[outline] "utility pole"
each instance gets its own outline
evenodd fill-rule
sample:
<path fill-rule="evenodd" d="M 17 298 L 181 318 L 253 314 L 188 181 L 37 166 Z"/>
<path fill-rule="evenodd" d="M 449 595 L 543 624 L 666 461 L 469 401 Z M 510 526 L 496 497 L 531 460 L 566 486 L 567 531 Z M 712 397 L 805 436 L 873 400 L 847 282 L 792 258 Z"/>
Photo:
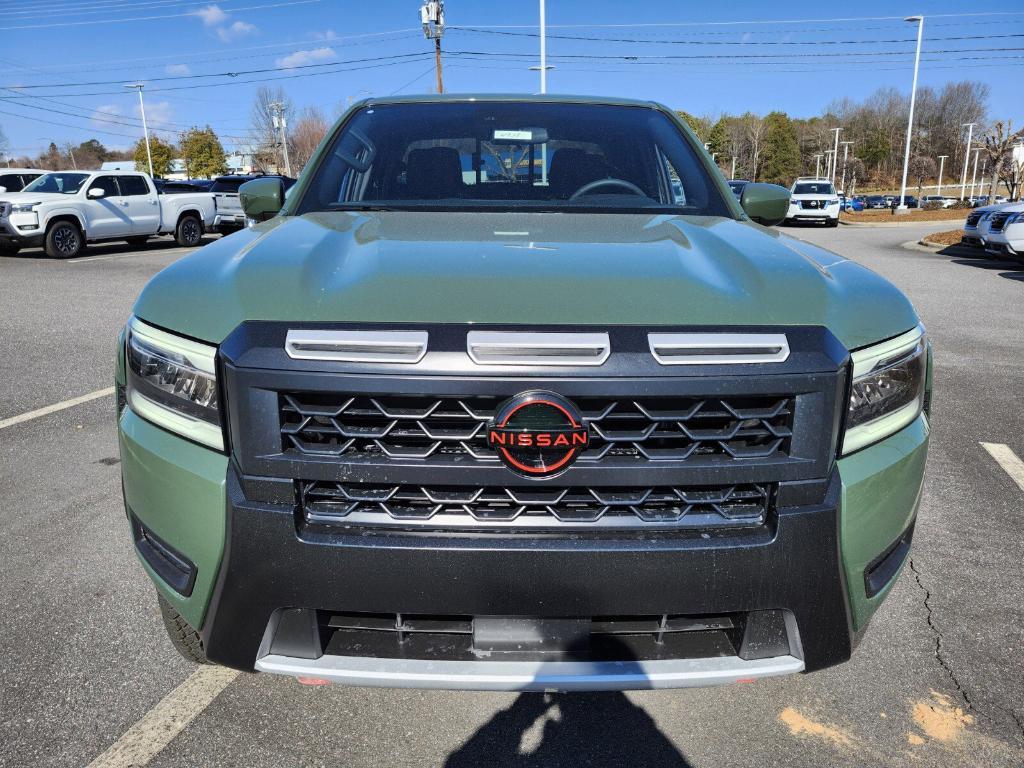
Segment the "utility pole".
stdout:
<path fill-rule="evenodd" d="M 286 118 L 284 114 L 284 104 L 280 102 L 275 102 L 268 105 L 272 113 L 272 117 L 273 127 L 279 131 L 280 140 L 282 148 L 285 176 L 292 176 L 287 142 L 286 129 L 287 125 Z"/>
<path fill-rule="evenodd" d="M 905 201 L 907 180 L 911 147 L 912 133 L 916 95 L 916 89 L 918 78 L 924 18 L 923 16 L 911 16 L 904 18 L 905 21 L 918 23 L 918 29 L 914 71 L 905 147 L 905 154 L 898 211 L 907 211 L 907 206 Z"/>
<path fill-rule="evenodd" d="M 730 179 L 735 179 L 735 176 L 737 157 L 733 155 L 732 160 L 732 165 L 731 170 Z"/>
<path fill-rule="evenodd" d="M 68 142 L 67 145 L 68 150 L 72 163 L 74 170 L 78 170 L 77 167 L 77 163 L 73 152 L 73 148 L 70 142 Z"/>
<path fill-rule="evenodd" d="M 844 161 L 842 174 L 841 187 L 845 194 L 845 184 L 849 149 L 849 145 L 852 145 L 855 141 L 850 140 L 842 142 L 844 149 Z"/>
<path fill-rule="evenodd" d="M 962 124 L 962 127 L 968 127 L 968 134 L 966 143 L 962 174 L 960 200 L 963 201 L 966 188 L 967 169 L 970 162 L 970 151 L 973 129 L 976 123 Z"/>
<path fill-rule="evenodd" d="M 939 156 L 940 162 L 940 167 L 938 177 L 937 191 L 936 195 L 941 197 L 942 181 L 944 162 L 948 157 L 947 155 L 942 155 L 944 156 Z"/>
<path fill-rule="evenodd" d="M 435 60 L 437 91 L 439 95 L 444 93 L 442 72 L 441 41 L 444 31 L 444 0 L 426 0 L 420 9 L 420 18 L 423 32 L 426 38 L 434 40 L 435 46 Z"/>
<path fill-rule="evenodd" d="M 140 109 L 144 132 L 147 155 L 148 165 L 151 178 L 154 178 L 153 166 L 150 146 L 150 142 L 142 92 L 144 87 L 143 83 L 124 84 L 124 88 L 136 89 L 138 93 L 140 104 Z"/>
<path fill-rule="evenodd" d="M 816 161 L 816 167 L 815 178 L 821 178 L 820 173 L 820 165 L 822 154 L 815 154 L 814 157 Z"/>
<path fill-rule="evenodd" d="M 841 126 L 830 130 L 835 131 L 835 143 L 833 151 L 830 181 L 834 184 L 835 180 L 839 141 L 839 134 L 842 129 Z"/>

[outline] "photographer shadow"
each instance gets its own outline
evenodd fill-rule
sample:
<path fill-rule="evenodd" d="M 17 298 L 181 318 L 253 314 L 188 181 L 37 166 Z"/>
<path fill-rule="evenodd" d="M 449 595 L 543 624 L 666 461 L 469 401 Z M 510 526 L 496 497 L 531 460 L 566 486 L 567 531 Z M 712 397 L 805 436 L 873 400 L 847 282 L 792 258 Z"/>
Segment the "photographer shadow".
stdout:
<path fill-rule="evenodd" d="M 478 768 L 482 766 L 516 768 L 551 768 L 559 766 L 666 766 L 672 768 L 686 768 L 690 764 L 644 709 L 635 705 L 622 692 L 580 693 L 521 693 L 509 707 L 497 713 L 445 761 L 445 768 Z M 629 649 L 623 644 L 616 643 L 626 655 Z M 621 660 L 629 657 L 616 654 Z"/>

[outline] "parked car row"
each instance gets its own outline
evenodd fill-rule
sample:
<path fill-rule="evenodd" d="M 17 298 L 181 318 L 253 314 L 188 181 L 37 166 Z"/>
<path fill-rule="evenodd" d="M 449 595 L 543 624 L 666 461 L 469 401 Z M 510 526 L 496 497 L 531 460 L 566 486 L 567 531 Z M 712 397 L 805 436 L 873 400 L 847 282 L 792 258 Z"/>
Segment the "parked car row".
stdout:
<path fill-rule="evenodd" d="M 90 243 L 119 240 L 138 246 L 154 235 L 170 234 L 180 246 L 195 247 L 207 232 L 229 234 L 244 227 L 246 222 L 238 201 L 238 188 L 244 183 L 261 175 L 230 175 L 211 180 L 171 181 L 151 178 L 144 173 L 121 171 L 57 171 L 7 168 L 0 170 L 0 255 L 12 255 L 25 247 L 42 247 L 52 258 L 74 258 Z M 280 176 L 286 190 L 295 183 L 295 179 Z"/>
<path fill-rule="evenodd" d="M 976 209 L 970 213 L 965 221 L 961 244 L 984 250 L 986 254 L 999 258 L 1007 258 L 1024 263 L 1024 203 L 1019 202 L 984 206 Z"/>

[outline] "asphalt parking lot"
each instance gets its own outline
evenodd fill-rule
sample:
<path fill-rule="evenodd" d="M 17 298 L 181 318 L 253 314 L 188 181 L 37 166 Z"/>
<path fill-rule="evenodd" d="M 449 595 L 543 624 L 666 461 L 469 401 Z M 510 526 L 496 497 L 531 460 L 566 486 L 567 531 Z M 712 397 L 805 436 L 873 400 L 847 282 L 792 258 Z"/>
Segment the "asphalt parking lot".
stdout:
<path fill-rule="evenodd" d="M 935 347 L 935 397 L 931 451 L 912 560 L 849 663 L 823 672 L 714 689 L 579 695 L 461 693 L 302 686 L 293 680 L 188 666 L 165 638 L 152 588 L 133 555 L 121 501 L 111 382 L 115 340 L 136 295 L 150 276 L 185 252 L 163 238 L 138 251 L 121 244 L 97 247 L 73 262 L 52 261 L 36 250 L 0 260 L 0 569 L 4 630 L 0 634 L 0 766 L 152 765 L 285 766 L 803 766 L 1021 766 L 1024 760 L 1024 487 L 981 444 L 1000 444 L 1024 457 L 1024 417 L 1021 410 L 1024 266 L 901 247 L 947 225 L 889 228 L 789 229 L 796 236 L 827 246 L 884 274 L 909 294 L 927 326 Z M 15 417 L 90 394 L 92 399 L 26 420 Z"/>

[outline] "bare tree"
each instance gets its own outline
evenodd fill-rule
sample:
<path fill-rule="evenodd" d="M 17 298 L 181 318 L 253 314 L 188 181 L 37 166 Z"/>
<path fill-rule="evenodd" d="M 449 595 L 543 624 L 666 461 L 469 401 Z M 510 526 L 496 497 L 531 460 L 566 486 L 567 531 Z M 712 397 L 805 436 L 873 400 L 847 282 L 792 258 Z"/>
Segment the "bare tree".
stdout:
<path fill-rule="evenodd" d="M 294 124 L 289 140 L 290 144 L 291 160 L 297 174 L 309 161 L 320 142 L 326 134 L 330 126 L 322 111 L 318 108 L 312 107 L 304 110 Z"/>
<path fill-rule="evenodd" d="M 1007 162 L 1013 160 L 1014 146 L 1024 140 L 1024 129 L 1018 129 L 1015 133 L 1012 128 L 1012 120 L 1008 120 L 1004 125 L 1003 121 L 996 121 L 983 138 L 984 143 L 982 149 L 986 158 L 992 167 L 992 173 L 989 191 L 989 203 L 993 202 L 998 182 Z"/>
<path fill-rule="evenodd" d="M 937 165 L 934 160 L 930 157 L 922 155 L 915 155 L 911 157 L 908 170 L 912 178 L 916 179 L 917 183 L 917 196 L 920 198 L 925 178 L 934 177 L 937 172 Z"/>
<path fill-rule="evenodd" d="M 749 156 L 751 172 L 751 181 L 756 181 L 762 152 L 765 129 L 764 119 L 753 113 L 747 112 L 741 118 L 741 122 Z"/>
<path fill-rule="evenodd" d="M 254 165 L 261 170 L 267 170 L 271 165 L 278 169 L 283 169 L 283 155 L 280 138 L 280 130 L 275 126 L 273 104 L 281 104 L 281 113 L 289 126 L 294 116 L 294 105 L 282 87 L 273 88 L 262 86 L 258 90 L 251 111 L 251 125 L 250 129 Z"/>

